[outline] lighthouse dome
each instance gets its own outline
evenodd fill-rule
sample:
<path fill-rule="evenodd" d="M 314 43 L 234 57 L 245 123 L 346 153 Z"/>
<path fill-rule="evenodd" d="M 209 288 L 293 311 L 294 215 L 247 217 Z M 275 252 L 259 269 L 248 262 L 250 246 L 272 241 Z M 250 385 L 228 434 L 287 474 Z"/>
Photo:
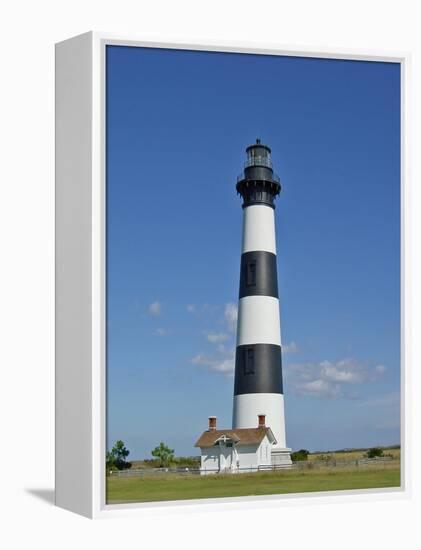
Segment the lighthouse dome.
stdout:
<path fill-rule="evenodd" d="M 271 155 L 271 149 L 266 145 L 261 143 L 260 139 L 257 139 L 255 144 L 249 145 L 246 149 L 246 158 L 243 172 L 237 177 L 237 192 L 244 198 L 243 207 L 255 204 L 265 204 L 274 208 L 274 199 L 279 193 L 281 189 L 279 178 L 273 171 Z"/>

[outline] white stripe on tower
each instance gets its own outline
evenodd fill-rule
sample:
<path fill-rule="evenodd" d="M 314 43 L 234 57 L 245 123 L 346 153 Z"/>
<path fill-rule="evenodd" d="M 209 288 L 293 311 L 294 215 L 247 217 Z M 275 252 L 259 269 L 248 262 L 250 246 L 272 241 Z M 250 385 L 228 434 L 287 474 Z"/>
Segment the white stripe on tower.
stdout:
<path fill-rule="evenodd" d="M 237 346 L 248 344 L 273 344 L 281 347 L 279 304 L 279 299 L 271 296 L 249 296 L 240 298 L 238 308 L 237 335 Z"/>
<path fill-rule="evenodd" d="M 256 415 L 261 414 L 266 414 L 266 425 L 271 428 L 277 442 L 273 449 L 286 447 L 284 409 L 284 398 L 283 394 L 275 393 L 251 393 L 247 394 L 234 395 L 233 428 L 245 428 L 256 427 Z"/>
<path fill-rule="evenodd" d="M 243 225 L 243 230 L 242 253 L 253 251 L 265 251 L 270 252 L 276 255 L 275 225 L 274 214 L 274 209 L 265 205 L 256 204 L 244 208 Z"/>
<path fill-rule="evenodd" d="M 243 175 L 238 179 L 237 190 L 243 198 L 244 215 L 237 334 L 233 416 L 233 428 L 254 428 L 259 414 L 266 414 L 266 425 L 270 427 L 277 442 L 272 450 L 284 450 L 282 462 L 286 464 L 290 459 L 286 449 L 285 434 L 284 404 L 282 380 L 280 321 L 276 266 L 276 249 L 274 207 L 274 199 L 280 192 L 279 180 L 273 172 L 270 156 L 270 149 L 257 140 L 256 144 L 247 148 L 247 159 Z"/>

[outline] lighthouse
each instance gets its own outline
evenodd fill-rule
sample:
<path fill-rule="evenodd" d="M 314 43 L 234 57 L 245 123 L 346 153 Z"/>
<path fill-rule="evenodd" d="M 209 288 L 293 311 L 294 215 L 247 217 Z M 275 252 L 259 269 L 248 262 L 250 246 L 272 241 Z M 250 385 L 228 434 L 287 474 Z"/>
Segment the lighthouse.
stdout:
<path fill-rule="evenodd" d="M 281 191 L 279 177 L 273 172 L 270 148 L 257 139 L 255 144 L 248 146 L 246 150 L 247 156 L 243 171 L 237 179 L 236 189 L 243 199 L 243 226 L 235 366 L 233 414 L 233 429 L 250 428 L 255 426 L 255 419 L 261 415 L 265 415 L 266 425 L 272 430 L 275 440 L 271 447 L 271 461 L 273 465 L 287 466 L 291 464 L 290 449 L 286 447 L 283 388 L 282 377 L 281 340 L 275 233 L 275 199 Z"/>

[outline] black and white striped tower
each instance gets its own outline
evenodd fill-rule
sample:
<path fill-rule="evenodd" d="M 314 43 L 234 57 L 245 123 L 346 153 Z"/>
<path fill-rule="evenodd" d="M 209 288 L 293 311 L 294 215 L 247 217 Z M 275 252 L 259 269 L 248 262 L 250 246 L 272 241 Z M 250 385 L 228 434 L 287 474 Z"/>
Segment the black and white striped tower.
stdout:
<path fill-rule="evenodd" d="M 243 173 L 238 177 L 236 189 L 243 199 L 243 231 L 236 349 L 233 416 L 233 428 L 248 428 L 255 427 L 258 414 L 266 414 L 266 425 L 270 427 L 276 439 L 276 443 L 272 449 L 272 464 L 291 464 L 290 449 L 286 448 L 281 351 L 281 344 L 275 237 L 274 200 L 281 190 L 279 178 L 272 170 L 271 149 L 258 140 L 246 149 L 247 156 Z"/>

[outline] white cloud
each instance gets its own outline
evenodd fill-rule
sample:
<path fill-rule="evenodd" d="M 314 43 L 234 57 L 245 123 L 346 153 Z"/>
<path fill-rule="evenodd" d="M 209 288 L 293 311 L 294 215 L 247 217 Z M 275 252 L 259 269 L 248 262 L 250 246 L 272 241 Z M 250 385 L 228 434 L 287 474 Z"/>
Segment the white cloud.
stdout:
<path fill-rule="evenodd" d="M 221 343 L 226 341 L 229 339 L 229 335 L 225 333 L 221 332 L 217 333 L 215 332 L 208 332 L 210 333 L 206 333 L 206 337 L 209 342 L 214 343 Z"/>
<path fill-rule="evenodd" d="M 354 359 L 347 358 L 336 362 L 324 361 L 317 364 L 293 364 L 285 366 L 284 371 L 284 375 L 286 384 L 292 392 L 301 395 L 309 395 L 319 397 L 326 397 L 330 398 L 345 397 L 351 399 L 356 398 L 356 394 L 353 388 L 364 383 L 372 383 L 379 379 L 386 371 L 386 367 L 379 365 L 373 368 L 369 367 L 366 363 L 360 362 Z"/>
<path fill-rule="evenodd" d="M 189 313 L 194 313 L 196 312 L 196 308 L 195 304 L 187 304 L 186 309 Z"/>
<path fill-rule="evenodd" d="M 209 364 L 209 360 L 207 358 L 203 353 L 199 353 L 191 359 L 191 363 L 197 365 L 207 365 Z"/>
<path fill-rule="evenodd" d="M 148 308 L 148 312 L 152 315 L 156 316 L 160 315 L 161 311 L 161 303 L 158 301 L 154 301 L 156 302 L 151 303 Z"/>
<path fill-rule="evenodd" d="M 205 333 L 207 340 L 214 345 L 214 352 L 208 355 L 200 353 L 191 359 L 191 363 L 206 367 L 211 370 L 223 374 L 228 377 L 233 377 L 235 368 L 235 349 L 232 344 L 234 335 L 236 329 L 238 313 L 238 309 L 236 304 L 230 302 L 224 305 L 224 319 L 219 321 L 224 323 L 229 332 L 223 331 L 210 331 Z M 210 310 L 212 307 L 205 304 L 200 311 Z M 228 346 L 224 346 L 224 342 L 228 342 Z"/>
<path fill-rule="evenodd" d="M 369 372 L 366 366 L 350 359 L 345 359 L 334 364 L 328 361 L 324 361 L 320 363 L 322 378 L 335 382 L 352 383 L 360 383 L 367 379 Z"/>
<path fill-rule="evenodd" d="M 387 368 L 386 366 L 382 365 L 377 365 L 375 368 L 376 373 L 380 375 L 382 375 L 386 372 Z"/>
<path fill-rule="evenodd" d="M 282 352 L 285 353 L 295 353 L 299 351 L 299 349 L 297 345 L 293 340 L 290 344 L 286 344 L 282 345 Z"/>
<path fill-rule="evenodd" d="M 238 308 L 236 304 L 232 303 L 227 303 L 225 307 L 224 316 L 225 314 L 225 319 L 227 323 L 227 325 L 230 331 L 234 332 L 236 329 L 238 314 Z"/>
<path fill-rule="evenodd" d="M 191 363 L 197 365 L 203 366 L 208 368 L 213 371 L 221 373 L 228 377 L 233 377 L 235 368 L 235 353 L 234 348 L 230 350 L 219 354 L 208 355 L 200 353 L 191 359 Z"/>
<path fill-rule="evenodd" d="M 218 361 L 212 366 L 212 370 L 214 370 L 218 372 L 220 372 L 230 377 L 234 375 L 235 366 L 235 362 L 234 358 L 229 358 L 219 361 Z"/>
<path fill-rule="evenodd" d="M 165 329 L 160 327 L 159 329 L 158 327 L 155 333 L 159 336 L 164 336 L 168 334 L 168 331 Z"/>
<path fill-rule="evenodd" d="M 302 383 L 300 390 L 303 394 L 312 395 L 319 397 L 338 397 L 341 393 L 340 386 L 337 384 L 333 384 L 325 380 L 321 379 L 317 379 L 310 382 L 306 382 Z"/>

